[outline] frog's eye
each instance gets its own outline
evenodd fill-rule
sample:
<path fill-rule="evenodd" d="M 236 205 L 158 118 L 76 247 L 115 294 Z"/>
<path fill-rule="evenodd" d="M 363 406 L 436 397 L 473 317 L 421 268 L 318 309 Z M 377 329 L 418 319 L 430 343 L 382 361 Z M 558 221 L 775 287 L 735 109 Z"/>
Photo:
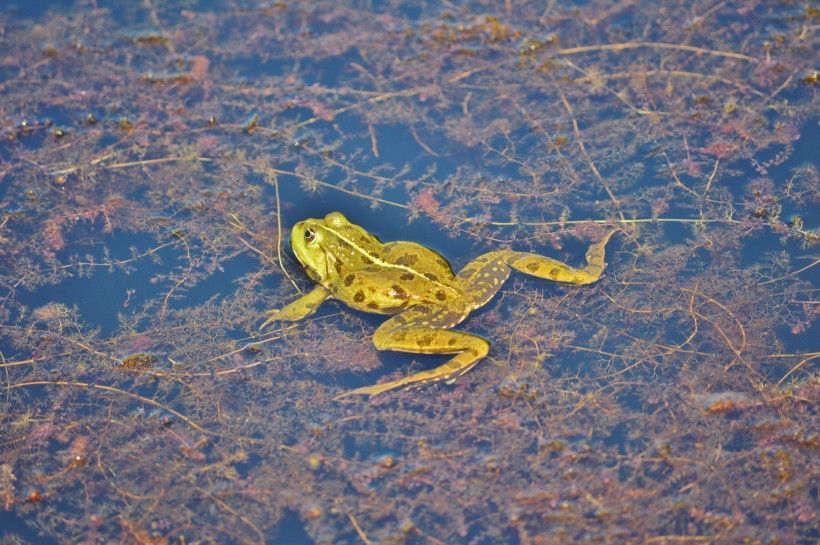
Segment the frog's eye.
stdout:
<path fill-rule="evenodd" d="M 304 234 L 305 242 L 308 243 L 312 242 L 315 238 L 316 235 L 315 230 L 313 227 L 309 227 L 311 228 L 306 229 Z"/>

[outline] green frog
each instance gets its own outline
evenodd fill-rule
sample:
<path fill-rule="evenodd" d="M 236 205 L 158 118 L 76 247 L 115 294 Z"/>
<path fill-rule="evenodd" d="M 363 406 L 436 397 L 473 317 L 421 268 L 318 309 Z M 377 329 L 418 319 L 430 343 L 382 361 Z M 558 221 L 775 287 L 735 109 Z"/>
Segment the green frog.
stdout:
<path fill-rule="evenodd" d="M 450 329 L 460 323 L 473 311 L 485 305 L 499 290 L 514 269 L 536 277 L 574 284 L 590 284 L 599 279 L 606 265 L 604 261 L 605 246 L 614 231 L 607 233 L 602 240 L 590 246 L 586 254 L 587 266 L 582 269 L 575 269 L 553 259 L 538 254 L 506 250 L 493 251 L 480 256 L 454 274 L 448 261 L 437 252 L 414 242 L 402 241 L 384 243 L 361 227 L 350 223 L 340 212 L 332 212 L 323 219 L 309 219 L 295 224 L 291 236 L 292 251 L 316 285 L 313 290 L 279 310 L 270 311 L 271 316 L 261 325 L 260 330 L 275 321 L 296 321 L 311 315 L 325 300 L 334 298 L 357 310 L 393 316 L 378 327 L 372 338 L 376 349 L 428 354 L 455 354 L 450 360 L 435 369 L 419 372 L 400 379 L 347 391 L 337 397 L 353 395 L 374 395 L 402 387 L 414 387 L 436 382 L 451 384 L 488 354 L 490 343 L 483 337 Z"/>

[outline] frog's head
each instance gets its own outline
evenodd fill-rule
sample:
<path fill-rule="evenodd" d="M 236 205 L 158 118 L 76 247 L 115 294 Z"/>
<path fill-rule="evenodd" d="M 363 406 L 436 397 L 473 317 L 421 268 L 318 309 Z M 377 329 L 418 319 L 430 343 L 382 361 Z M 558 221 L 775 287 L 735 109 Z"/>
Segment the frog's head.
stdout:
<path fill-rule="evenodd" d="M 350 223 L 339 211 L 328 214 L 324 219 L 309 219 L 296 223 L 291 234 L 291 246 L 294 253 L 312 279 L 326 287 L 333 285 L 339 278 L 357 270 L 377 251 L 381 244 L 377 238 L 358 226 Z"/>

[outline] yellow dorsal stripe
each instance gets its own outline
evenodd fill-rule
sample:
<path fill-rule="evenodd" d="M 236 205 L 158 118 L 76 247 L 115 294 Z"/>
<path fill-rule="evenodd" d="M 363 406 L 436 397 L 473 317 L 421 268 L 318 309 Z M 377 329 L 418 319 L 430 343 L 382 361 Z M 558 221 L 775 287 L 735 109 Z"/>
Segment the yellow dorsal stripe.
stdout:
<path fill-rule="evenodd" d="M 378 257 L 368 252 L 353 241 L 330 227 L 323 226 L 324 229 L 331 232 L 337 237 L 343 240 L 352 247 L 356 249 L 358 252 L 374 262 L 374 264 L 383 267 L 401 270 L 421 277 L 444 289 L 456 294 L 458 292 L 452 287 L 437 281 L 431 280 L 418 271 L 408 266 L 386 262 Z"/>

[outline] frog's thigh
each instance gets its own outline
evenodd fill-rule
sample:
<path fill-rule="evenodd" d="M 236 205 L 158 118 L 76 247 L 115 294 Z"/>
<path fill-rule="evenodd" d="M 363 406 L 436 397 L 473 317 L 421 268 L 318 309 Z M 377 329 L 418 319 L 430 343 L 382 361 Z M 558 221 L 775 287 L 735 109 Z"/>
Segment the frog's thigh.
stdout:
<path fill-rule="evenodd" d="M 504 251 L 497 251 L 482 255 L 466 265 L 456 276 L 462 281 L 465 295 L 469 302 L 471 310 L 479 308 L 488 302 L 501 288 L 511 273 L 511 269 L 505 261 L 505 256 L 510 252 Z"/>
<path fill-rule="evenodd" d="M 473 351 L 478 358 L 486 355 L 489 343 L 480 337 L 463 332 L 445 329 L 438 329 L 422 326 L 405 328 L 381 333 L 381 327 L 374 335 L 373 342 L 377 349 L 426 354 L 451 354 L 460 352 Z"/>
<path fill-rule="evenodd" d="M 586 254 L 587 266 L 583 269 L 576 269 L 553 259 L 536 254 L 520 252 L 508 252 L 505 261 L 512 267 L 529 275 L 561 282 L 577 284 L 591 284 L 599 279 L 606 265 L 605 260 L 605 246 L 614 231 L 607 233 L 601 241 L 590 246 Z"/>

